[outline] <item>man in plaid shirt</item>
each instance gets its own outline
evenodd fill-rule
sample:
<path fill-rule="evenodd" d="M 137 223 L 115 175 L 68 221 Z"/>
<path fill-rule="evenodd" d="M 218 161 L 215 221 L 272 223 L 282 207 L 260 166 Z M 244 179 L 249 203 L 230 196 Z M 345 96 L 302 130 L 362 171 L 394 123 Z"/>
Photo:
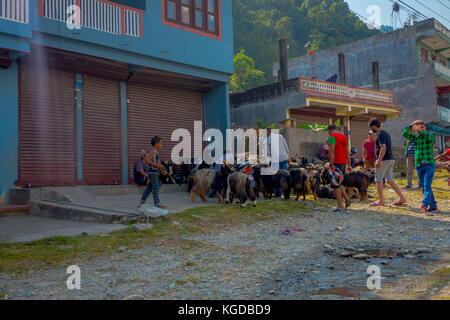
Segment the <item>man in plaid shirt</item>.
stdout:
<path fill-rule="evenodd" d="M 422 120 L 416 120 L 405 129 L 402 135 L 410 141 L 414 142 L 416 147 L 415 156 L 415 164 L 419 178 L 421 188 L 422 188 L 424 196 L 421 210 L 428 215 L 432 215 L 433 212 L 437 212 L 437 204 L 432 189 L 432 185 L 435 172 L 435 162 L 433 154 L 433 150 L 435 139 L 435 135 L 427 131 L 425 124 Z"/>

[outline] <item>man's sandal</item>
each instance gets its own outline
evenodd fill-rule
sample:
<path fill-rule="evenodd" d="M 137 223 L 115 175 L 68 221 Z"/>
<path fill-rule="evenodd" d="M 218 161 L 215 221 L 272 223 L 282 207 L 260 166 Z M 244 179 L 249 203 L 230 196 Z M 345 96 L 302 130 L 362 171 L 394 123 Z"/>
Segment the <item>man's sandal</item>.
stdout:
<path fill-rule="evenodd" d="M 369 205 L 372 207 L 377 207 L 384 206 L 386 205 L 381 203 L 375 202 Z"/>

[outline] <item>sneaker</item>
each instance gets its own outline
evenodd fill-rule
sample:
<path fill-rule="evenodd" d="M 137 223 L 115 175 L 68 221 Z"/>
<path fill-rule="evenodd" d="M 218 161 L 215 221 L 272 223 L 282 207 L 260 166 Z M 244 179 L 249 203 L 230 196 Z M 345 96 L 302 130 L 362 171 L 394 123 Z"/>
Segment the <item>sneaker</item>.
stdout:
<path fill-rule="evenodd" d="M 438 207 L 434 207 L 436 208 L 431 208 L 427 211 L 430 213 L 438 213 Z"/>
<path fill-rule="evenodd" d="M 335 213 L 346 212 L 346 209 L 343 209 L 337 208 L 332 211 Z"/>
<path fill-rule="evenodd" d="M 155 207 L 162 209 L 166 209 L 167 207 L 163 205 L 158 205 Z"/>

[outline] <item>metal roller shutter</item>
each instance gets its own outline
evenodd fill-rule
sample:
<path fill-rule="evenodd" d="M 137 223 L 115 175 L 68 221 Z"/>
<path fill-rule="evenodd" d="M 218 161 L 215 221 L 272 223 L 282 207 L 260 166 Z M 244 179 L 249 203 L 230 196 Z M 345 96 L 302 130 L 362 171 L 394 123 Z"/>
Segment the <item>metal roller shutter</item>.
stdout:
<path fill-rule="evenodd" d="M 190 131 L 192 140 L 194 139 L 194 121 L 204 121 L 204 112 L 203 97 L 202 93 L 166 88 L 162 88 L 149 85 L 134 83 L 128 83 L 128 139 L 129 161 L 129 173 L 131 178 L 132 176 L 134 163 L 138 158 L 140 150 L 149 150 L 151 138 L 157 135 L 163 139 L 163 144 L 160 154 L 160 160 L 170 160 L 172 148 L 179 142 L 171 142 L 171 135 L 173 131 L 179 128 L 184 128 Z"/>
<path fill-rule="evenodd" d="M 105 79 L 84 75 L 83 78 L 83 136 L 83 181 L 88 184 L 122 184 L 121 159 L 121 125 L 120 102 L 120 89 L 118 81 Z"/>
<path fill-rule="evenodd" d="M 19 96 L 20 105 L 19 118 L 19 184 L 23 186 L 62 186 L 75 184 L 76 178 L 76 152 L 75 141 L 76 137 L 75 114 L 75 92 L 74 87 L 75 77 L 74 73 L 42 67 L 32 67 L 22 60 L 20 65 Z"/>

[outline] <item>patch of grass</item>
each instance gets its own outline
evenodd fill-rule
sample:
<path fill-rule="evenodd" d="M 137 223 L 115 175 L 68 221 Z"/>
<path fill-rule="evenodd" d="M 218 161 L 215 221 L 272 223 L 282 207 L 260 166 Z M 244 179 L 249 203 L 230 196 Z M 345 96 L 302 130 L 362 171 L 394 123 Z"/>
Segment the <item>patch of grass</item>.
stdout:
<path fill-rule="evenodd" d="M 0 272 L 20 275 L 29 270 L 37 270 L 49 267 L 60 266 L 67 266 L 98 257 L 115 253 L 119 247 L 124 246 L 131 250 L 141 247 L 164 243 L 166 245 L 180 245 L 180 237 L 194 233 L 200 233 L 212 231 L 218 228 L 222 228 L 268 220 L 279 216 L 292 215 L 313 211 L 304 202 L 286 201 L 265 201 L 258 203 L 256 208 L 249 206 L 242 208 L 238 205 L 234 205 L 194 208 L 172 215 L 165 220 L 155 225 L 153 229 L 140 232 L 136 232 L 130 228 L 113 232 L 107 235 L 83 235 L 71 237 L 55 237 L 24 243 L 0 244 Z M 202 245 L 197 243 L 188 243 L 183 240 L 187 250 L 193 246 Z M 328 206 L 325 201 L 318 203 L 322 208 Z M 172 222 L 176 221 L 178 225 Z"/>
<path fill-rule="evenodd" d="M 441 269 L 440 269 L 435 273 L 442 276 L 450 276 L 450 267 L 445 267 Z"/>
<path fill-rule="evenodd" d="M 335 206 L 336 200 L 322 200 L 316 203 L 312 199 L 310 194 L 306 203 L 299 201 L 262 201 L 258 203 L 256 208 L 249 206 L 243 208 L 238 205 L 233 205 L 193 208 L 180 213 L 170 215 L 167 219 L 154 225 L 154 229 L 136 232 L 130 228 L 114 232 L 107 235 L 83 235 L 72 237 L 56 237 L 24 243 L 0 244 L 0 273 L 21 274 L 29 270 L 36 270 L 48 267 L 72 265 L 98 257 L 114 254 L 120 246 L 125 246 L 131 250 L 142 247 L 150 247 L 155 245 L 182 246 L 186 251 L 194 247 L 207 245 L 199 242 L 180 241 L 180 238 L 188 234 L 197 233 L 204 233 L 239 225 L 266 221 L 289 215 L 301 215 L 305 218 L 314 218 L 315 207 L 320 207 L 322 211 Z M 448 174 L 440 172 L 436 176 L 433 186 L 437 200 L 442 202 L 448 198 L 448 187 L 444 180 Z M 422 197 L 420 190 L 416 190 L 407 193 L 408 200 L 419 203 Z M 355 207 L 365 211 L 373 210 L 366 204 L 359 204 L 355 203 Z M 389 207 L 375 209 L 388 213 L 395 213 L 397 209 Z M 448 206 L 441 206 L 440 210 L 448 210 Z M 391 197 L 396 195 L 386 192 L 385 195 Z M 410 209 L 406 208 L 399 213 L 403 214 Z M 404 179 L 397 182 L 402 186 Z M 374 189 L 371 188 L 371 194 L 375 195 Z"/>
<path fill-rule="evenodd" d="M 113 266 L 111 266 L 107 268 L 99 268 L 95 270 L 98 272 L 102 272 L 104 273 L 112 271 L 116 271 L 116 268 Z"/>

